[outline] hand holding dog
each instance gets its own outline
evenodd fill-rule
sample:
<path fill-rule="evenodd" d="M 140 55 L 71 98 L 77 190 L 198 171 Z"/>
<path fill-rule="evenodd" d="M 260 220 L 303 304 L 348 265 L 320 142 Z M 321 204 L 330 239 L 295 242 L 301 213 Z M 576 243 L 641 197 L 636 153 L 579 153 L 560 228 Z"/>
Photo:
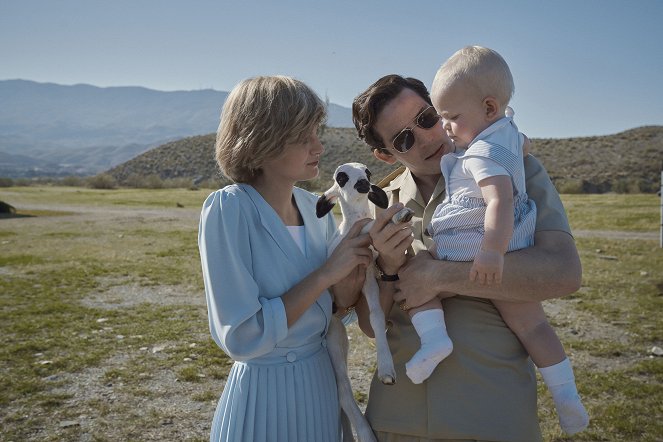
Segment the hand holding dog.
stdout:
<path fill-rule="evenodd" d="M 393 216 L 405 207 L 400 203 L 396 203 L 376 216 L 375 222 L 369 232 L 374 249 L 379 253 L 378 263 L 383 271 L 388 274 L 396 274 L 407 259 L 405 253 L 412 243 L 414 239 L 412 232 L 412 226 L 411 222 L 398 223 L 398 224 L 391 222 Z"/>
<path fill-rule="evenodd" d="M 442 298 L 454 296 L 453 293 L 444 292 L 440 286 L 442 267 L 445 261 L 436 260 L 428 251 L 422 251 L 408 261 L 399 271 L 399 280 L 395 284 L 396 291 L 394 295 L 394 301 L 399 303 L 404 301 L 408 308 L 414 308 L 420 306 L 437 297 Z"/>
<path fill-rule="evenodd" d="M 365 270 L 372 260 L 372 253 L 368 246 L 370 245 L 370 238 L 368 234 L 360 234 L 361 230 L 371 219 L 363 219 L 355 223 L 347 234 L 330 255 L 324 266 L 324 275 L 330 279 L 330 286 L 340 284 L 344 287 L 342 294 L 356 296 L 361 287 L 364 278 L 355 274 L 358 266 L 365 275 Z M 336 300 L 343 305 L 340 299 Z M 341 290 L 335 290 L 335 292 L 341 292 Z M 354 302 L 350 302 L 348 305 L 354 304 Z M 357 287 L 353 291 L 352 287 Z"/>

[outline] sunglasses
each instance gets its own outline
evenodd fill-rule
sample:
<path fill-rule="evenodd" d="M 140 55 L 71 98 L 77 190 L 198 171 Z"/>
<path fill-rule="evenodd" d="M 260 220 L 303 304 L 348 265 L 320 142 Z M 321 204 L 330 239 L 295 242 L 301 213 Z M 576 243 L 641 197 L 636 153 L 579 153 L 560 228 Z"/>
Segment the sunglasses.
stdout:
<path fill-rule="evenodd" d="M 407 127 L 402 130 L 399 133 L 392 141 L 393 147 L 399 152 L 404 153 L 410 150 L 413 146 L 415 142 L 415 136 L 413 130 L 414 127 Z M 426 129 L 432 128 L 442 118 L 438 115 L 433 106 L 429 106 L 418 114 L 413 120 L 416 126 Z"/>

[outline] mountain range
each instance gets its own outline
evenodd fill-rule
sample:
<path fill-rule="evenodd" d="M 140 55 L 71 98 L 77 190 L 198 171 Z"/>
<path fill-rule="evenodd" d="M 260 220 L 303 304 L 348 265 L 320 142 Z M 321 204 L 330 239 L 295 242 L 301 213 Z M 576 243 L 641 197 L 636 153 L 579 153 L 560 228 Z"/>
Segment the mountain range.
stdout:
<path fill-rule="evenodd" d="M 660 178 L 663 156 L 663 126 L 645 126 L 610 135 L 553 139 L 532 138 L 532 153 L 541 160 L 559 191 L 563 193 L 654 192 L 660 189 Z M 215 133 L 187 138 L 168 143 L 146 152 L 108 171 L 118 183 L 129 185 L 138 181 L 143 177 L 156 177 L 162 180 L 175 179 L 186 179 L 193 184 L 207 182 L 212 186 L 221 186 L 230 182 L 219 173 L 214 156 Z M 366 144 L 357 138 L 356 130 L 348 128 L 327 128 L 320 138 L 325 150 L 320 165 L 320 176 L 311 182 L 301 183 L 304 187 L 314 190 L 323 190 L 331 186 L 334 169 L 344 162 L 356 161 L 366 164 L 377 178 L 386 176 L 394 167 L 376 159 Z"/>
<path fill-rule="evenodd" d="M 83 84 L 69 86 L 23 80 L 1 80 L 0 86 L 0 176 L 11 177 L 82 175 L 94 174 L 122 163 L 152 148 L 174 140 L 216 131 L 222 106 L 229 93 L 210 89 L 166 92 L 139 87 L 99 87 Z M 351 109 L 330 103 L 328 126 L 349 128 L 351 124 Z"/>

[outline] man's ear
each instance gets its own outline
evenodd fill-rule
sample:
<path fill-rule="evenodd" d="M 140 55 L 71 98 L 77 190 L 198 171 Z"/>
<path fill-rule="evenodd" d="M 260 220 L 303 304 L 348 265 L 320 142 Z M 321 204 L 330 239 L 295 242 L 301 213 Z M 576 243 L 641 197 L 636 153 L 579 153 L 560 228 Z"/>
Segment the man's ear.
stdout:
<path fill-rule="evenodd" d="M 394 164 L 397 160 L 388 150 L 384 149 L 379 149 L 377 148 L 373 150 L 373 154 L 375 158 L 381 161 L 385 162 L 389 164 Z"/>
<path fill-rule="evenodd" d="M 492 120 L 497 117 L 499 110 L 499 105 L 497 100 L 491 96 L 487 96 L 483 101 L 485 112 L 485 116 L 487 120 Z"/>

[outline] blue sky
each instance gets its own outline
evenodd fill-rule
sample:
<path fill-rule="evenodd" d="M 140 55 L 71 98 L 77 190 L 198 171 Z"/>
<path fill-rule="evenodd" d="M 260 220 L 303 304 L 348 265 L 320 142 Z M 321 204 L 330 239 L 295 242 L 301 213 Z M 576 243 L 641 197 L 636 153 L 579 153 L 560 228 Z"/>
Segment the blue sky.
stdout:
<path fill-rule="evenodd" d="M 438 66 L 457 49 L 472 43 L 494 48 L 507 60 L 514 76 L 517 91 L 512 102 L 520 129 L 532 137 L 562 137 L 612 134 L 638 126 L 663 123 L 663 0 L 458 1 L 316 0 L 246 1 L 170 0 L 0 0 L 0 80 L 18 78 L 63 84 L 85 83 L 100 86 L 142 86 L 158 90 L 231 89 L 241 79 L 257 75 L 284 74 L 300 78 L 332 102 L 349 107 L 354 97 L 380 76 L 394 72 L 418 78 L 429 86 Z"/>

